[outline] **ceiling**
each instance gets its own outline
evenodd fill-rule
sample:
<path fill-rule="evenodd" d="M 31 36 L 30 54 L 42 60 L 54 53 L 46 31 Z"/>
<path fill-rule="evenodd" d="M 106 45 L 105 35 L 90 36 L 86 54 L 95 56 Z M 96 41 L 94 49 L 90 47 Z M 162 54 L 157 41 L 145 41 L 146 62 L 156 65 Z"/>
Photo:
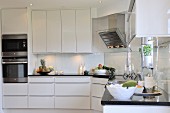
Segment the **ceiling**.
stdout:
<path fill-rule="evenodd" d="M 75 8 L 96 8 L 107 7 L 109 4 L 109 6 L 113 4 L 115 5 L 118 2 L 122 1 L 123 2 L 127 0 L 0 0 L 0 8 L 7 8 L 24 7 L 30 7 L 32 9 L 52 9 L 56 8 L 60 9 Z M 29 5 L 32 4 L 32 6 Z M 101 1 L 102 3 L 99 2 Z"/>

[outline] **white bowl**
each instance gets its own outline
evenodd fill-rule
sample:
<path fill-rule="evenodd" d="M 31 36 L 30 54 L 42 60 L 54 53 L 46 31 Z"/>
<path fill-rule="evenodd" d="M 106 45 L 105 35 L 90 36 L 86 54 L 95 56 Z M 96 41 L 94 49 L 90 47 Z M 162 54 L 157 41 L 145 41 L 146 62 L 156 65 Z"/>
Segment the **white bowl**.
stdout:
<path fill-rule="evenodd" d="M 115 98 L 113 99 L 122 100 L 126 100 L 130 99 L 130 98 L 134 93 L 136 89 L 136 87 L 127 87 L 129 88 L 125 87 L 121 87 L 123 86 L 120 84 L 116 84 L 114 85 L 108 85 L 106 86 L 111 95 Z"/>
<path fill-rule="evenodd" d="M 108 70 L 102 69 L 97 69 L 99 70 L 95 70 L 94 73 L 97 75 L 105 75 L 107 71 Z"/>

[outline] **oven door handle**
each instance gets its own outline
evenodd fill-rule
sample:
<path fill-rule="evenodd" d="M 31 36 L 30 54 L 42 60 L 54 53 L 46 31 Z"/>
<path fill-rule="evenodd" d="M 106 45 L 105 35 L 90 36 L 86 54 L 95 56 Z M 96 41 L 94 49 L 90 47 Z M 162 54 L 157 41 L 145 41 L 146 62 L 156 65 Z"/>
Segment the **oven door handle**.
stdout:
<path fill-rule="evenodd" d="M 26 62 L 2 62 L 2 64 L 24 64 L 28 62 Z"/>

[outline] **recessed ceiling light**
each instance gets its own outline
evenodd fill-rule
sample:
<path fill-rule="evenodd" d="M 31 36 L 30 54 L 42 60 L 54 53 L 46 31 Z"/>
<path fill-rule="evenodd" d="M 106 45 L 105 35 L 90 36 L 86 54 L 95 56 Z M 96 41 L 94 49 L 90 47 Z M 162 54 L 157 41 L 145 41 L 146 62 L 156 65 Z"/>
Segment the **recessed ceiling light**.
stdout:
<path fill-rule="evenodd" d="M 99 0 L 99 3 L 102 3 L 102 0 Z"/>
<path fill-rule="evenodd" d="M 32 4 L 31 2 L 30 6 L 34 5 Z"/>

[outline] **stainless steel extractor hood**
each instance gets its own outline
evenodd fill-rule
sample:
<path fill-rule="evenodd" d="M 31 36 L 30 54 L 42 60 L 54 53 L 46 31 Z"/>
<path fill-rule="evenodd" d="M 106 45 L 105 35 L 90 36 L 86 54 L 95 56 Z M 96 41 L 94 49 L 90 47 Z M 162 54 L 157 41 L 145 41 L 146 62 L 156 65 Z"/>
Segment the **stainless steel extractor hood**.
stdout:
<path fill-rule="evenodd" d="M 102 29 L 98 31 L 98 35 L 99 34 L 101 38 L 104 42 L 108 49 L 109 48 L 126 48 L 127 46 L 126 40 L 125 29 L 125 14 L 119 13 L 115 13 L 117 14 L 113 14 L 106 17 L 108 22 L 107 21 L 108 25 L 108 29 Z M 98 19 L 100 19 L 99 17 Z"/>

